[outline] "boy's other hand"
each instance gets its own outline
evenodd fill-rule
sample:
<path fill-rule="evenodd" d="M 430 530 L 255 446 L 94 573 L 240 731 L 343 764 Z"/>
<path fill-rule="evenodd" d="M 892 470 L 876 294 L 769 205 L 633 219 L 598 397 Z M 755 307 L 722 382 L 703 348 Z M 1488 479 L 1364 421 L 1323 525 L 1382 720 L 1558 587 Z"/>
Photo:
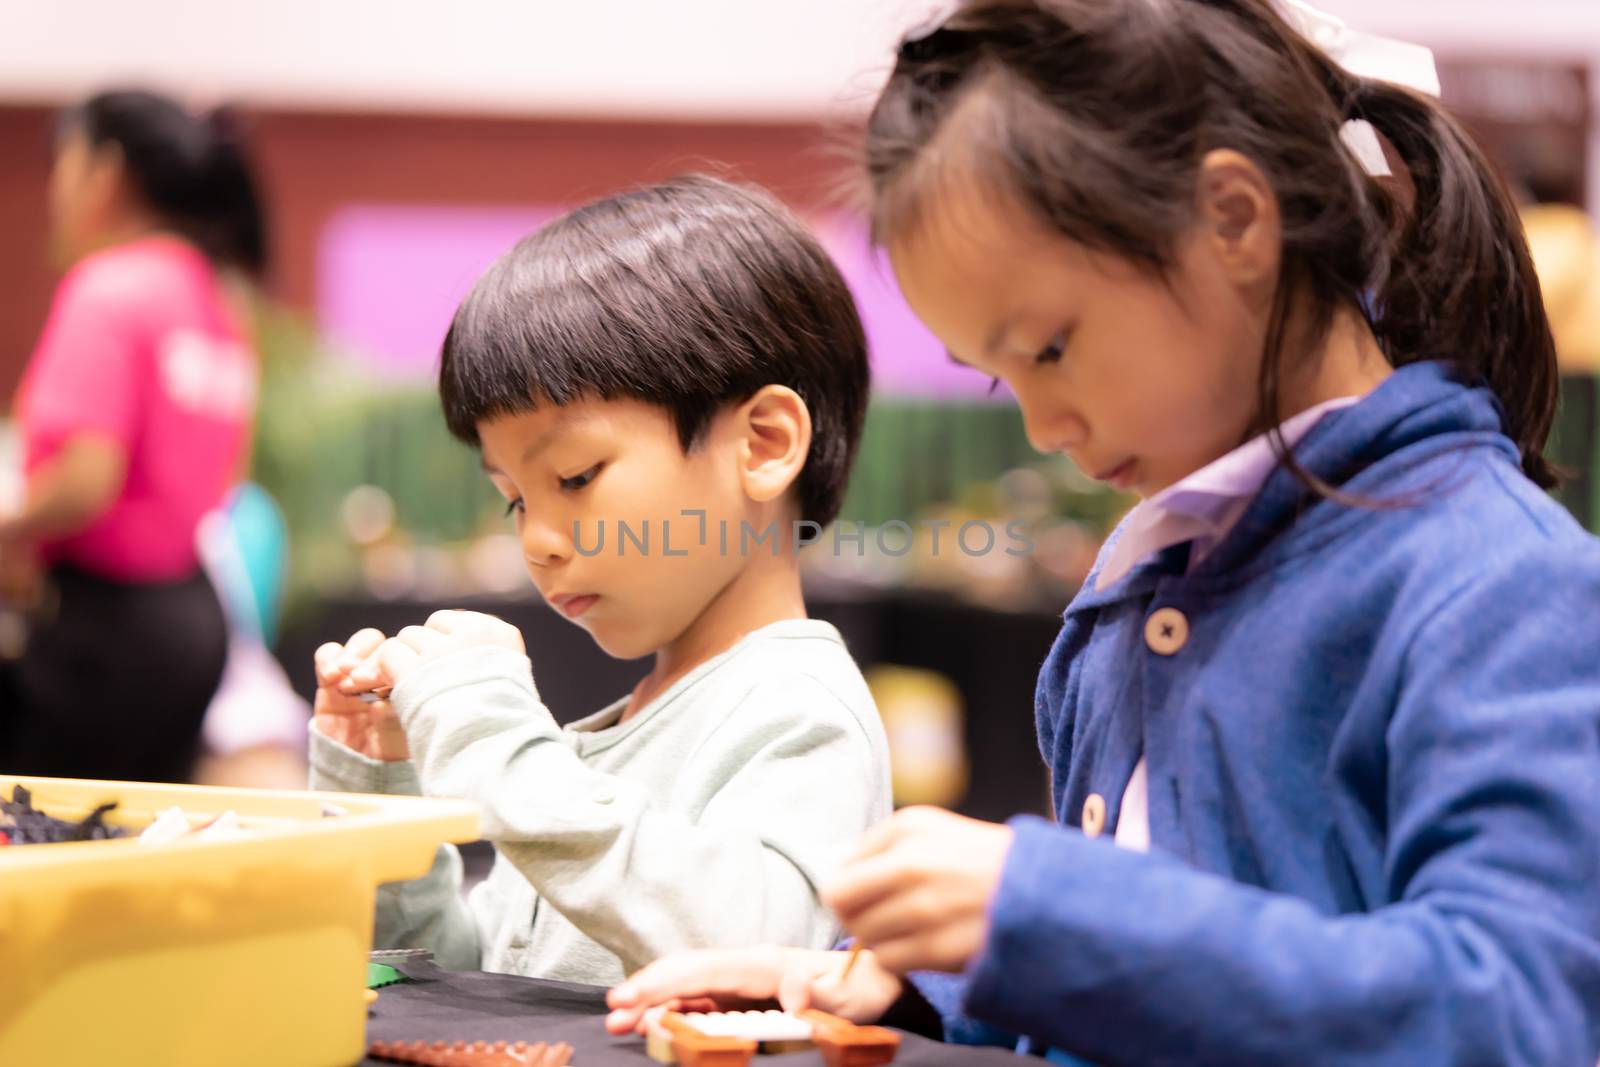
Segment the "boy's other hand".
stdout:
<path fill-rule="evenodd" d="M 868 951 L 862 951 L 847 980 L 841 981 L 849 953 L 773 946 L 760 946 L 746 949 L 688 951 L 668 956 L 645 967 L 608 992 L 607 1030 L 615 1034 L 644 1033 L 659 1010 L 736 1010 L 776 1000 L 786 1012 L 814 1008 L 860 1023 L 876 1022 L 899 997 L 904 986 L 898 977 L 884 969 Z"/>
<path fill-rule="evenodd" d="M 314 657 L 318 684 L 313 707 L 315 728 L 322 734 L 371 759 L 397 761 L 409 758 L 409 749 L 397 716 L 387 700 L 370 703 L 341 688 L 353 669 L 384 644 L 385 635 L 373 628 L 356 632 L 344 645 L 330 642 L 318 648 Z"/>
<path fill-rule="evenodd" d="M 394 687 L 408 674 L 422 664 L 465 649 L 488 646 L 505 647 L 519 654 L 526 654 L 520 631 L 499 618 L 478 612 L 455 610 L 434 612 L 423 626 L 409 626 L 370 650 L 362 661 L 351 669 L 338 686 L 345 693 L 351 694 Z"/>

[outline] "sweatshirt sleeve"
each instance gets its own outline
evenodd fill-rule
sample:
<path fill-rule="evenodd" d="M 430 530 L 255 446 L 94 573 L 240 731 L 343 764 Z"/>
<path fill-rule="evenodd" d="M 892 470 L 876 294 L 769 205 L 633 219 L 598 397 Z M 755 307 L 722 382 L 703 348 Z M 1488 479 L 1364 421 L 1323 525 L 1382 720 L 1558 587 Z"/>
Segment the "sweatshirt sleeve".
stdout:
<path fill-rule="evenodd" d="M 402 719 L 426 794 L 468 798 L 480 804 L 484 835 L 529 880 L 542 899 L 616 956 L 628 972 L 663 955 L 687 948 L 773 943 L 827 947 L 836 933 L 833 919 L 819 901 L 814 888 L 885 806 L 871 744 L 849 710 L 822 684 L 802 674 L 763 680 L 693 751 L 680 754 L 686 780 L 720 783 L 697 820 L 651 806 L 638 784 L 590 769 L 566 742 L 535 689 L 528 660 L 506 649 L 469 649 L 424 665 L 397 686 L 392 698 Z"/>
<path fill-rule="evenodd" d="M 481 958 L 477 926 L 462 896 L 462 863 L 456 847 L 441 844 L 430 871 L 418 879 L 381 885 L 377 893 L 374 933 L 374 948 L 424 948 L 430 950 L 442 967 L 459 970 L 478 969 Z M 378 761 L 357 752 L 319 732 L 313 725 L 310 731 L 310 786 L 313 790 L 411 795 L 422 795 L 413 761 Z"/>

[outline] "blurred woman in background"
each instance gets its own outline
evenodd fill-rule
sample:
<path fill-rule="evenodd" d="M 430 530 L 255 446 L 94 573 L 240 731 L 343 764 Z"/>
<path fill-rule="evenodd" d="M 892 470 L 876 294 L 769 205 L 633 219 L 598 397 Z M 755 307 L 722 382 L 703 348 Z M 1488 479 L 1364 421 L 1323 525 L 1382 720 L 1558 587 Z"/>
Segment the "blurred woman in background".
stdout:
<path fill-rule="evenodd" d="M 196 557 L 196 526 L 243 473 L 256 396 L 257 365 L 247 338 L 245 284 L 266 265 L 263 215 L 254 180 L 227 113 L 196 114 L 155 93 L 124 91 L 99 94 L 62 115 L 49 191 L 50 221 L 57 263 L 67 269 L 18 393 L 16 412 L 26 460 L 26 491 L 20 509 L 0 517 L 0 603 L 28 612 L 26 644 L 0 665 L 0 769 L 11 774 L 182 781 L 192 765 L 203 716 L 223 670 L 228 641 L 222 608 Z"/>

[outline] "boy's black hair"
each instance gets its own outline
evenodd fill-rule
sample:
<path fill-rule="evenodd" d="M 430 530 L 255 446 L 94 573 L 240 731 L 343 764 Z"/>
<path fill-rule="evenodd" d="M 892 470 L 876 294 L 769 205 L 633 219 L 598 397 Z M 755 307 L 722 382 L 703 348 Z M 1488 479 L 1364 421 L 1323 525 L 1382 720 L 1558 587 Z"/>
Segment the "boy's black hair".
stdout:
<path fill-rule="evenodd" d="M 684 452 L 692 451 L 716 413 L 774 383 L 792 388 L 809 406 L 813 440 L 797 485 L 801 517 L 824 525 L 837 515 L 862 427 L 870 389 L 865 337 L 853 300 L 837 268 L 803 225 L 767 193 L 714 178 L 692 174 L 580 207 L 522 240 L 487 270 L 457 311 L 443 345 L 439 387 L 446 422 L 454 435 L 477 448 L 479 422 L 583 397 L 643 399 L 672 413 Z"/>

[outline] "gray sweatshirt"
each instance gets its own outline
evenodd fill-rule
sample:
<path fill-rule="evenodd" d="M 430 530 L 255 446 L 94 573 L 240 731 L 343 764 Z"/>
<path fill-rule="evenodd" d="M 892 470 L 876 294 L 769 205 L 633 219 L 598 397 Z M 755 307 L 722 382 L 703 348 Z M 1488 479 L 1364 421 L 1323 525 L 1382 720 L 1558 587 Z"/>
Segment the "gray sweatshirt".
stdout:
<path fill-rule="evenodd" d="M 425 664 L 403 678 L 391 698 L 407 734 L 413 761 L 376 762 L 312 730 L 310 783 L 317 789 L 462 797 L 482 806 L 482 835 L 497 847 L 493 870 L 463 901 L 459 853 L 446 845 L 425 877 L 380 888 L 375 936 L 377 947 L 426 947 L 446 965 L 609 985 L 657 957 L 682 949 L 774 943 L 827 948 L 838 931 L 815 891 L 868 827 L 891 811 L 887 742 L 867 686 L 834 627 L 816 620 L 788 620 L 755 631 L 730 650 L 700 665 L 620 726 L 626 698 L 563 730 L 537 696 L 528 658 L 503 648 L 468 649 Z"/>

